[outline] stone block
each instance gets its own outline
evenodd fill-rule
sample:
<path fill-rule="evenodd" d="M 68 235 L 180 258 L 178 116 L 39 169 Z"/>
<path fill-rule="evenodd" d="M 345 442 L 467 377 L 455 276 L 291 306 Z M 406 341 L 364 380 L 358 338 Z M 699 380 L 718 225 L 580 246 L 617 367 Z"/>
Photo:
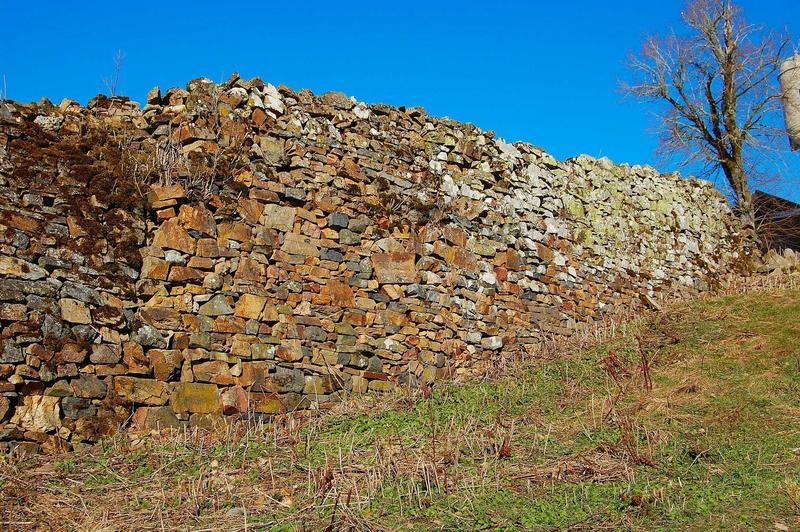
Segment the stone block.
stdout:
<path fill-rule="evenodd" d="M 173 249 L 189 254 L 194 254 L 196 242 L 180 224 L 174 219 L 164 221 L 161 225 L 155 232 L 152 245 L 166 249 Z"/>
<path fill-rule="evenodd" d="M 296 209 L 292 207 L 281 206 L 274 204 L 265 204 L 259 223 L 268 228 L 273 228 L 281 231 L 288 232 L 292 230 L 296 213 Z"/>
<path fill-rule="evenodd" d="M 313 239 L 306 236 L 294 233 L 287 233 L 284 238 L 284 241 L 281 247 L 282 251 L 289 254 L 307 257 L 320 257 L 320 251 L 318 246 L 319 242 L 317 239 Z"/>
<path fill-rule="evenodd" d="M 170 400 L 171 407 L 175 413 L 222 413 L 222 403 L 217 386 L 209 384 L 182 382 L 176 385 Z"/>
<path fill-rule="evenodd" d="M 169 389 L 165 383 L 154 380 L 124 376 L 116 376 L 114 379 L 114 390 L 117 396 L 127 399 L 134 403 L 148 405 L 158 406 L 166 404 L 169 399 Z"/>
<path fill-rule="evenodd" d="M 391 253 L 376 253 L 371 256 L 372 265 L 378 282 L 382 284 L 409 284 L 415 281 L 417 272 L 415 264 L 415 254 L 408 252 L 395 252 Z"/>
<path fill-rule="evenodd" d="M 247 319 L 257 319 L 260 317 L 266 303 L 267 299 L 264 297 L 251 294 L 243 294 L 236 303 L 234 312 L 235 316 Z"/>
<path fill-rule="evenodd" d="M 199 314 L 207 316 L 218 316 L 234 314 L 234 311 L 228 302 L 226 297 L 222 295 L 216 295 L 210 300 L 199 307 Z"/>
<path fill-rule="evenodd" d="M 59 305 L 62 319 L 67 322 L 79 324 L 90 324 L 92 321 L 90 311 L 87 305 L 80 301 L 73 299 L 66 298 L 59 300 Z"/>
<path fill-rule="evenodd" d="M 170 407 L 166 406 L 160 406 L 158 407 L 139 407 L 135 412 L 132 418 L 133 425 L 140 430 L 147 431 L 153 430 L 174 429 L 181 428 L 182 425 Z"/>
<path fill-rule="evenodd" d="M 70 384 L 75 397 L 84 398 L 103 398 L 106 394 L 107 388 L 105 383 L 94 375 L 84 374 L 77 379 L 71 380 Z"/>
<path fill-rule="evenodd" d="M 248 400 L 248 396 L 243 387 L 238 385 L 225 389 L 221 396 L 222 402 L 223 414 L 228 415 L 239 415 L 247 413 L 249 404 Z"/>
<path fill-rule="evenodd" d="M 52 396 L 32 395 L 21 397 L 21 401 L 16 408 L 11 420 L 12 423 L 19 425 L 26 430 L 43 433 L 53 432 L 61 427 L 60 408 L 60 404 L 61 398 Z"/>

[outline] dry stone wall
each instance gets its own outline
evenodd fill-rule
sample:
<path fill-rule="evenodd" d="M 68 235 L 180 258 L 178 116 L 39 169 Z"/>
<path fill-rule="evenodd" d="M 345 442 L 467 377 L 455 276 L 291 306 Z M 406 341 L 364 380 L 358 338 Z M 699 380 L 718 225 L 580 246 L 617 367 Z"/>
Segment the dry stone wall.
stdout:
<path fill-rule="evenodd" d="M 97 98 L 84 107 L 67 99 L 59 105 L 0 103 L 0 447 L 85 445 L 130 424 L 140 428 L 213 426 L 225 418 L 269 416 L 305 409 L 323 409 L 348 394 L 418 385 L 465 372 L 541 342 L 548 335 L 570 335 L 577 325 L 650 304 L 665 295 L 703 291 L 745 265 L 751 249 L 723 197 L 706 182 L 583 156 L 562 163 L 533 145 L 506 142 L 469 124 L 429 117 L 422 109 L 363 104 L 336 92 L 318 96 L 235 76 L 220 86 L 202 78 L 163 93 L 154 88 L 143 107 L 122 98 Z"/>

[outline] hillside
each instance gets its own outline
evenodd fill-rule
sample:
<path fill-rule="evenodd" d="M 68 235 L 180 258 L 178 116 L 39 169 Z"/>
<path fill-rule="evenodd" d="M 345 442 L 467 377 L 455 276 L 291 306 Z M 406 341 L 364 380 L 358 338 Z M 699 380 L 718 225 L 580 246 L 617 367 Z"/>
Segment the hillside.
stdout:
<path fill-rule="evenodd" d="M 797 399 L 800 388 L 800 297 L 795 276 L 792 287 L 773 288 L 673 305 L 616 328 L 600 329 L 565 346 L 543 349 L 490 378 L 346 400 L 326 416 L 288 419 L 275 425 L 236 426 L 216 433 L 171 433 L 146 437 L 123 434 L 85 452 L 3 459 L 0 469 L 0 523 L 8 529 L 97 528 L 151 529 L 206 528 L 293 530 L 358 528 L 375 530 L 501 528 L 719 529 L 791 530 L 800 527 L 800 420 Z"/>

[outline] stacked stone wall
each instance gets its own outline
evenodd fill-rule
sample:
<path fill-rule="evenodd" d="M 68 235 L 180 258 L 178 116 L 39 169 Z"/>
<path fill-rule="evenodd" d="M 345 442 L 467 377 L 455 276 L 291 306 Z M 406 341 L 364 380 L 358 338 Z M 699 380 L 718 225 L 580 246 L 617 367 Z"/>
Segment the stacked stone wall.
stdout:
<path fill-rule="evenodd" d="M 663 296 L 704 291 L 743 266 L 751 250 L 725 200 L 709 183 L 583 156 L 561 163 L 537 147 L 522 143 L 509 144 L 469 124 L 429 117 L 421 109 L 368 105 L 334 92 L 320 96 L 235 77 L 220 86 L 200 78 L 183 89 L 151 90 L 144 108 L 124 99 L 97 98 L 84 108 L 67 99 L 59 105 L 0 103 L 0 443 L 27 441 L 46 446 L 92 442 L 129 424 L 141 427 L 213 426 L 225 418 L 271 416 L 303 409 L 323 409 L 348 394 L 418 385 L 461 373 L 540 343 L 550 335 L 570 335 L 577 325 L 646 306 Z"/>

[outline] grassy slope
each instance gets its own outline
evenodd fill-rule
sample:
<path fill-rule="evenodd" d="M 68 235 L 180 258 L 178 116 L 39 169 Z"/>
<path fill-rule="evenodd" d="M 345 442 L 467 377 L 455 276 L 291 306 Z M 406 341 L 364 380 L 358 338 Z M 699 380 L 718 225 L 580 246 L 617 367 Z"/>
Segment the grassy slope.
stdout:
<path fill-rule="evenodd" d="M 220 527 L 266 529 L 374 528 L 527 529 L 543 528 L 748 529 L 800 529 L 800 291 L 786 290 L 713 299 L 670 308 L 667 312 L 629 324 L 607 342 L 516 366 L 509 375 L 484 382 L 438 385 L 434 392 L 356 400 L 331 415 L 215 437 L 193 435 L 153 437 L 143 441 L 124 436 L 92 451 L 58 456 L 0 460 L 0 527 L 23 528 L 50 523 L 64 528 Z M 642 351 L 650 362 L 653 387 L 648 391 L 642 369 Z M 617 357 L 616 380 L 606 368 L 610 350 Z"/>

